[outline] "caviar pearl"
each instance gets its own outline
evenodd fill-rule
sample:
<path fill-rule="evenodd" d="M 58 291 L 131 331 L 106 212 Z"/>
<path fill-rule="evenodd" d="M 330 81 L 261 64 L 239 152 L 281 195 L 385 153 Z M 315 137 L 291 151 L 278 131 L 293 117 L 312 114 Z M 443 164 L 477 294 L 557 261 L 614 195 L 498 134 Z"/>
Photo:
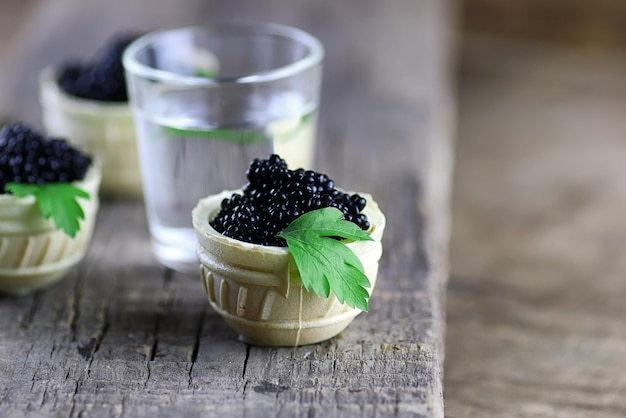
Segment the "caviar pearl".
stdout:
<path fill-rule="evenodd" d="M 285 240 L 275 237 L 281 232 L 294 220 L 299 216 L 310 211 L 326 207 L 337 207 L 344 215 L 344 219 L 354 223 L 364 230 L 369 229 L 370 224 L 366 216 L 361 213 L 366 204 L 366 200 L 357 194 L 351 195 L 336 190 L 334 181 L 324 174 L 302 169 L 289 170 L 285 161 L 274 153 L 266 160 L 254 159 L 247 171 L 248 183 L 244 186 L 242 195 L 236 193 L 229 199 L 222 200 L 221 209 L 215 217 L 210 221 L 210 225 L 219 232 L 231 238 L 246 242 L 269 246 L 286 246 Z"/>

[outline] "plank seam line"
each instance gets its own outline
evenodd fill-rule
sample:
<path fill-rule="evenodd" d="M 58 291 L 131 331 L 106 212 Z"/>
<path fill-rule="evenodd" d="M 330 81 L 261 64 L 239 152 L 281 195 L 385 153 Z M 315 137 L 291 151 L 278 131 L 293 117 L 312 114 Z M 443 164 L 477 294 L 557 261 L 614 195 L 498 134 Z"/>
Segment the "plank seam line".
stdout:
<path fill-rule="evenodd" d="M 41 291 L 38 291 L 33 294 L 31 306 L 24 316 L 24 317 L 20 325 L 22 328 L 27 329 L 32 323 L 34 317 L 39 308 L 39 304 L 41 301 L 42 296 Z"/>
<path fill-rule="evenodd" d="M 245 376 L 246 375 L 247 367 L 248 362 L 250 357 L 251 347 L 250 345 L 246 345 L 246 353 L 245 357 L 242 371 L 243 389 L 242 388 L 243 400 L 245 401 L 247 393 L 248 381 Z"/>
<path fill-rule="evenodd" d="M 100 345 L 105 335 L 108 331 L 109 327 L 108 312 L 104 311 L 104 318 L 103 325 L 100 332 L 98 334 L 91 353 L 90 354 L 87 366 L 87 377 L 89 377 L 91 372 L 91 366 L 95 357 L 95 354 L 99 351 Z"/>
<path fill-rule="evenodd" d="M 188 388 L 191 388 L 192 384 L 192 374 L 193 370 L 198 354 L 200 345 L 200 341 L 204 324 L 204 317 L 205 309 L 203 309 L 198 322 L 198 326 L 196 332 L 195 340 L 190 359 L 191 364 L 189 368 L 188 377 Z"/>
<path fill-rule="evenodd" d="M 78 267 L 79 274 L 78 272 L 77 277 L 74 287 L 74 291 L 72 296 L 71 317 L 69 320 L 69 323 L 71 335 L 71 341 L 75 343 L 77 339 L 78 325 L 80 317 L 80 305 L 82 297 L 82 288 L 81 290 L 82 279 L 84 272 L 83 263 Z"/>
<path fill-rule="evenodd" d="M 246 355 L 244 361 L 242 373 L 242 380 L 246 381 L 245 380 L 245 377 L 246 371 L 251 349 L 251 347 L 252 346 L 248 345 L 246 347 Z"/>

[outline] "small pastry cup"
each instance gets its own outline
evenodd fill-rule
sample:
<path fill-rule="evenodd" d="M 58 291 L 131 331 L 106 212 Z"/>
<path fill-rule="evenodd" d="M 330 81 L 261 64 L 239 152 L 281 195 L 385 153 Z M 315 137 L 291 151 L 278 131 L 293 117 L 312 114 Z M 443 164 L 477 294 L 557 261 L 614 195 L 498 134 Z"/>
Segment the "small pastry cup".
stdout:
<path fill-rule="evenodd" d="M 290 261 L 291 255 L 286 247 L 269 247 L 234 240 L 219 233 L 210 226 L 209 221 L 219 210 L 222 200 L 241 190 L 223 192 L 200 200 L 191 214 L 199 243 L 198 254 L 201 265 L 201 277 L 211 305 L 240 336 L 241 341 L 252 344 L 271 346 L 296 346 L 316 343 L 332 338 L 345 329 L 361 310 L 340 303 L 332 292 L 329 298 L 320 297 L 304 288 L 297 269 Z M 381 241 L 385 226 L 385 217 L 369 194 L 359 193 L 369 202 L 364 210 L 371 224 L 370 233 L 373 241 L 350 242 L 346 245 L 357 255 L 371 284 L 368 290 L 371 296 L 376 281 L 382 249 Z"/>
<path fill-rule="evenodd" d="M 79 147 L 91 155 L 97 156 L 102 162 L 102 180 L 101 189 L 104 194 L 138 198 L 142 196 L 142 185 L 133 115 L 129 103 L 109 103 L 75 97 L 67 94 L 60 87 L 57 81 L 57 74 L 52 67 L 46 67 L 39 75 L 39 89 L 43 123 L 48 135 L 66 138 L 74 145 Z"/>
<path fill-rule="evenodd" d="M 41 215 L 34 196 L 19 198 L 9 194 L 0 194 L 0 292 L 17 295 L 24 295 L 57 282 L 67 274 L 69 270 L 82 260 L 92 236 L 97 211 L 99 204 L 98 193 L 101 177 L 100 165 L 96 163 L 89 168 L 84 180 L 72 183 L 90 194 L 90 199 L 78 199 L 85 214 L 85 219 L 80 221 L 80 229 L 73 239 L 56 227 L 51 219 L 46 219 Z"/>

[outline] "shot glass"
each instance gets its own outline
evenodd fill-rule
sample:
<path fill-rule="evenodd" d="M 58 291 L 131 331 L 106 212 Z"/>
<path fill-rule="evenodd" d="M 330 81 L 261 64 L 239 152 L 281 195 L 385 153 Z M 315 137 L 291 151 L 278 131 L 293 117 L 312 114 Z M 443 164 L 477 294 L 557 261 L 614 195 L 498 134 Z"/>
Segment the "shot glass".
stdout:
<path fill-rule="evenodd" d="M 253 158 L 266 158 L 273 152 L 285 158 L 290 167 L 312 168 L 323 56 L 323 47 L 313 36 L 297 28 L 267 23 L 222 22 L 203 26 L 153 32 L 138 39 L 127 48 L 123 58 L 137 134 L 145 204 L 154 252 L 159 261 L 166 266 L 182 272 L 198 271 L 199 265 L 196 252 L 196 240 L 191 218 L 191 211 L 199 199 L 222 190 L 240 188 L 245 182 L 246 169 Z"/>

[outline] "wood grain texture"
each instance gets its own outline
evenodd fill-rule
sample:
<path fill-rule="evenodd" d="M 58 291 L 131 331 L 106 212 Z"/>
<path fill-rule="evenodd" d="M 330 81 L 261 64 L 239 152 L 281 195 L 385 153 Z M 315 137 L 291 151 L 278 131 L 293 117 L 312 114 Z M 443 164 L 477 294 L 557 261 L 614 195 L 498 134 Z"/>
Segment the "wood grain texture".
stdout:
<path fill-rule="evenodd" d="M 0 110 L 40 126 L 34 80 L 39 69 L 66 56 L 90 53 L 115 31 L 131 28 L 142 30 L 199 23 L 211 19 L 240 17 L 297 25 L 319 37 L 327 49 L 317 164 L 343 187 L 373 193 L 388 218 L 379 280 L 369 313 L 359 316 L 341 336 L 320 344 L 296 348 L 266 348 L 244 345 L 208 305 L 199 275 L 184 276 L 162 269 L 151 254 L 142 204 L 118 200 L 104 200 L 93 242 L 85 261 L 61 284 L 26 298 L 0 298 L 0 416 L 52 415 L 59 416 L 335 416 L 339 417 L 390 416 L 443 417 L 442 386 L 444 289 L 447 280 L 448 192 L 451 168 L 451 5 L 436 0 L 352 1 L 210 1 L 133 1 L 85 2 L 59 0 L 44 2 L 27 23 L 20 49 L 7 64 L 7 76 L 0 80 Z"/>
<path fill-rule="evenodd" d="M 454 418 L 485 417 L 626 417 L 626 311 L 625 296 L 626 194 L 624 159 L 626 152 L 626 106 L 625 57 L 582 54 L 509 43 L 485 42 L 468 45 L 464 58 L 461 92 L 451 258 L 453 271 L 448 295 L 445 390 L 446 414 Z"/>
<path fill-rule="evenodd" d="M 626 44 L 626 2 L 611 0 L 598 0 L 591 2 L 584 0 L 511 0 L 507 1 L 491 0 L 465 0 L 462 19 L 464 32 L 469 34 L 539 42 L 563 46 L 589 49 L 622 50 Z"/>

